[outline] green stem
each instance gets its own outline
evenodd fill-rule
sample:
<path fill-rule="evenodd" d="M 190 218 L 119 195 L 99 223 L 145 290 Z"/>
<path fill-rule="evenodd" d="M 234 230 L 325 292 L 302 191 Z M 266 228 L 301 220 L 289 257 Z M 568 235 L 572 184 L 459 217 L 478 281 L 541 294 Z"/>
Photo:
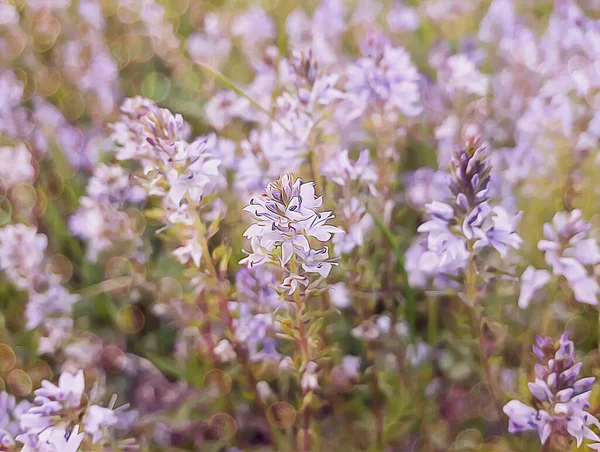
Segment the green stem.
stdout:
<path fill-rule="evenodd" d="M 385 446 L 384 441 L 384 405 L 380 399 L 381 395 L 381 391 L 379 386 L 379 382 L 376 370 L 374 373 L 372 390 L 375 401 L 374 413 L 375 417 L 375 452 L 383 451 Z"/>
<path fill-rule="evenodd" d="M 180 380 L 188 382 L 194 384 L 187 377 L 184 371 L 180 370 L 175 364 L 170 362 L 164 358 L 158 355 L 151 352 L 146 352 L 145 357 L 150 361 L 160 370 L 164 373 L 180 379 Z"/>
<path fill-rule="evenodd" d="M 131 276 L 116 277 L 118 278 L 109 279 L 93 285 L 86 287 L 82 289 L 78 292 L 82 297 L 89 298 L 102 294 L 122 289 L 127 287 L 131 284 L 132 280 Z"/>
<path fill-rule="evenodd" d="M 212 259 L 212 257 L 208 245 L 205 228 L 203 224 L 200 224 L 200 230 L 198 234 L 198 240 L 202 249 L 204 260 L 212 277 L 218 280 L 218 275 Z"/>
<path fill-rule="evenodd" d="M 298 341 L 302 357 L 303 365 L 299 368 L 306 368 L 310 360 L 310 348 L 304 325 L 304 321 L 303 317 L 305 300 L 303 300 L 299 288 L 294 293 L 294 300 L 296 308 L 296 318 L 299 338 Z M 312 415 L 312 410 L 309 404 L 305 404 L 303 400 L 302 424 L 299 440 L 299 444 L 300 452 L 310 452 L 311 448 L 310 426 Z M 297 271 L 297 265 L 295 256 L 292 256 L 290 263 L 290 271 L 295 274 Z M 301 373 L 297 376 L 301 382 L 302 377 Z M 305 396 L 309 393 L 304 393 L 303 396 Z"/>
<path fill-rule="evenodd" d="M 439 300 L 433 295 L 428 298 L 428 340 L 430 345 L 433 346 L 437 343 L 437 337 L 439 318 L 438 314 L 439 312 Z"/>
<path fill-rule="evenodd" d="M 282 129 L 292 137 L 296 138 L 296 135 L 292 132 L 269 111 L 266 109 L 258 102 L 247 94 L 244 90 L 240 88 L 231 80 L 221 73 L 201 63 L 195 63 L 199 66 L 206 72 L 223 85 L 249 101 L 251 105 L 265 114 L 274 122 L 278 124 Z"/>
<path fill-rule="evenodd" d="M 406 299 L 406 307 L 405 311 L 406 319 L 409 324 L 412 333 L 414 336 L 416 329 L 416 304 L 414 292 L 408 281 L 408 275 L 406 271 L 405 264 L 404 254 L 397 243 L 393 235 L 389 229 L 385 224 L 372 210 L 368 209 L 368 212 L 372 217 L 376 225 L 384 235 L 391 246 L 393 251 L 396 256 L 398 268 L 405 283 L 404 286 L 404 292 Z"/>
<path fill-rule="evenodd" d="M 487 387 L 493 400 L 494 407 L 497 413 L 499 421 L 503 418 L 502 402 L 499 398 L 496 389 L 495 380 L 486 355 L 481 329 L 482 319 L 478 311 L 477 276 L 477 271 L 474 257 L 473 244 L 469 241 L 468 248 L 470 255 L 469 261 L 465 277 L 465 287 L 466 303 L 468 304 L 471 317 L 471 321 L 478 344 L 478 353 L 481 366 L 484 372 Z"/>

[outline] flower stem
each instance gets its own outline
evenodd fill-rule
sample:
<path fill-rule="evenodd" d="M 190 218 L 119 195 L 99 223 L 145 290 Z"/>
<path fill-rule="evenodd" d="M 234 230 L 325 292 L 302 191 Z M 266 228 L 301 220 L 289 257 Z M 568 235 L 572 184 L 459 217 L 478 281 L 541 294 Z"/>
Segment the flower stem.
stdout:
<path fill-rule="evenodd" d="M 256 378 L 255 378 L 250 365 L 248 357 L 248 350 L 242 344 L 236 343 L 235 347 L 237 355 L 240 357 L 241 364 L 244 369 L 247 376 L 248 385 L 253 391 L 256 405 L 261 415 L 266 422 L 267 428 L 265 431 L 268 440 L 272 441 L 274 436 L 271 428 L 271 424 L 268 419 L 267 410 L 258 388 Z"/>
<path fill-rule="evenodd" d="M 299 338 L 298 341 L 302 357 L 302 364 L 301 369 L 306 367 L 310 360 L 310 349 L 304 325 L 304 309 L 305 301 L 300 293 L 300 289 L 294 290 L 294 300 L 296 312 L 297 329 Z M 302 419 L 302 423 L 299 440 L 299 444 L 300 452 L 309 452 L 311 449 L 310 427 L 312 415 L 312 409 L 308 403 L 303 408 Z M 298 270 L 295 256 L 292 256 L 290 263 L 290 271 L 295 274 Z M 299 380 L 302 381 L 302 375 L 299 373 Z M 303 393 L 304 398 L 308 393 Z"/>
<path fill-rule="evenodd" d="M 301 452 L 310 452 L 311 448 L 310 425 L 311 423 L 312 411 L 310 406 L 306 406 L 304 409 L 303 414 L 302 440 L 301 447 Z"/>
<path fill-rule="evenodd" d="M 437 340 L 438 326 L 439 318 L 438 314 L 439 308 L 439 300 L 434 296 L 430 296 L 428 299 L 428 340 L 430 345 L 433 346 L 436 344 Z"/>
<path fill-rule="evenodd" d="M 206 233 L 204 225 L 202 225 L 201 229 L 198 234 L 198 240 L 202 249 L 202 252 L 205 262 L 212 277 L 218 280 L 218 275 L 216 269 L 212 260 L 212 257 L 208 245 L 206 237 Z"/>
<path fill-rule="evenodd" d="M 226 87 L 248 100 L 251 105 L 266 115 L 274 122 L 293 138 L 296 138 L 295 134 L 273 115 L 273 113 L 264 108 L 259 102 L 254 99 L 227 77 L 219 72 L 202 63 L 195 63 L 216 80 Z"/>
<path fill-rule="evenodd" d="M 367 210 L 374 222 L 384 235 L 388 241 L 396 257 L 398 269 L 404 281 L 404 294 L 406 298 L 406 304 L 405 313 L 406 319 L 410 327 L 412 335 L 414 335 L 416 328 L 416 303 L 414 291 L 408 281 L 408 275 L 406 271 L 405 264 L 404 254 L 397 243 L 392 233 L 383 221 L 370 209 Z"/>
<path fill-rule="evenodd" d="M 465 277 L 465 290 L 466 302 L 469 307 L 471 318 L 471 322 L 478 344 L 478 352 L 480 364 L 484 372 L 486 385 L 491 396 L 499 420 L 501 420 L 503 415 L 501 400 L 499 400 L 494 381 L 493 373 L 490 367 L 485 348 L 481 331 L 482 321 L 481 317 L 478 311 L 477 278 L 477 270 L 471 242 L 468 247 L 471 257 L 470 257 Z"/>

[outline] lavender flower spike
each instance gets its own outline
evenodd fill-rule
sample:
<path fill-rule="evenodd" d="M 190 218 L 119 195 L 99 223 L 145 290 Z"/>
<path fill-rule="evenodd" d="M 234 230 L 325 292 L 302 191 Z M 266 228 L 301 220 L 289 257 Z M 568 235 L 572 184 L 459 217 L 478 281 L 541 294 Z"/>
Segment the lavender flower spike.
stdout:
<path fill-rule="evenodd" d="M 485 248 L 493 248 L 504 258 L 510 248 L 518 249 L 522 240 L 516 232 L 516 226 L 520 219 L 520 213 L 510 214 L 500 205 L 492 206 L 488 196 L 490 177 L 490 169 L 486 151 L 479 138 L 467 142 L 465 147 L 457 149 L 452 160 L 450 183 L 450 197 L 443 202 L 435 200 L 425 206 L 430 219 L 418 228 L 418 232 L 427 234 L 427 249 L 422 252 L 416 265 L 419 271 L 435 280 L 440 285 L 446 285 L 445 281 L 458 278 L 464 271 L 470 258 L 474 256 L 476 251 Z M 413 265 L 409 262 L 407 269 L 414 274 Z"/>
<path fill-rule="evenodd" d="M 535 367 L 536 380 L 528 385 L 534 400 L 535 408 L 517 400 L 511 400 L 504 406 L 503 411 L 509 418 L 509 432 L 514 433 L 533 430 L 537 430 L 542 444 L 546 443 L 551 436 L 563 437 L 569 442 L 575 440 L 578 448 L 585 439 L 600 444 L 600 438 L 591 430 L 590 426 L 600 427 L 600 422 L 591 414 L 585 410 L 590 407 L 589 400 L 595 378 L 591 377 L 579 379 L 583 363 L 575 363 L 575 351 L 573 342 L 568 339 L 568 334 L 564 333 L 556 345 L 551 338 L 538 336 L 533 350 L 540 361 Z"/>

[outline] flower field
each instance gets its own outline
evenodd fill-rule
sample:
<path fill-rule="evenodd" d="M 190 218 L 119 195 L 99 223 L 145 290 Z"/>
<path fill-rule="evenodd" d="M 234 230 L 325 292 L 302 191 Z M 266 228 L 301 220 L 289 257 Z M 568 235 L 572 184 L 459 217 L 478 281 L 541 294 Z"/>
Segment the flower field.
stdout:
<path fill-rule="evenodd" d="M 600 1 L 590 0 L 3 0 L 0 4 L 0 451 L 49 452 L 159 451 L 254 452 L 463 452 L 600 451 L 600 246 Z"/>

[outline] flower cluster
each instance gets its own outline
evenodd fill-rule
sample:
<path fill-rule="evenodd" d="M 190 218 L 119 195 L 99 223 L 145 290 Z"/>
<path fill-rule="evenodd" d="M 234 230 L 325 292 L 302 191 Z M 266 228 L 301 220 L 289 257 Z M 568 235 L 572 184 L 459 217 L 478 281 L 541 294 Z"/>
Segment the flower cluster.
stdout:
<path fill-rule="evenodd" d="M 349 66 L 346 72 L 347 81 L 345 87 L 349 102 L 352 106 L 349 113 L 352 119 L 368 115 L 374 123 L 376 127 L 393 122 L 400 114 L 411 118 L 421 113 L 422 109 L 419 87 L 420 74 L 411 60 L 410 54 L 402 47 L 393 47 L 383 35 L 373 34 L 363 44 L 361 48 L 363 55 L 356 63 Z"/>
<path fill-rule="evenodd" d="M 86 189 L 88 195 L 80 198 L 80 207 L 69 220 L 70 229 L 72 234 L 87 242 L 87 257 L 91 262 L 96 262 L 101 254 L 114 247 L 119 246 L 130 251 L 121 251 L 122 254 L 130 254 L 139 261 L 144 261 L 144 255 L 141 249 L 142 244 L 139 227 L 136 223 L 134 214 L 125 210 L 126 203 L 138 203 L 145 199 L 145 191 L 131 183 L 128 171 L 120 166 L 100 164 L 95 169 Z"/>
<path fill-rule="evenodd" d="M 445 202 L 435 200 L 425 206 L 430 219 L 419 227 L 419 232 L 427 234 L 426 248 L 420 253 L 411 253 L 411 258 L 418 258 L 418 262 L 411 262 L 410 270 L 423 273 L 446 285 L 448 280 L 459 276 L 463 272 L 474 253 L 491 246 L 503 257 L 507 255 L 509 248 L 518 248 L 522 240 L 516 232 L 516 225 L 519 220 L 519 214 L 511 215 L 501 206 L 491 206 L 489 202 L 490 167 L 487 161 L 486 151 L 479 142 L 474 141 L 456 151 L 452 163 L 452 175 L 450 183 L 451 199 Z M 415 246 L 421 246 L 418 241 Z"/>
<path fill-rule="evenodd" d="M 4 146 L 0 148 L 0 158 L 5 163 L 0 170 L 0 184 L 4 189 L 8 189 L 23 183 L 31 183 L 35 176 L 35 171 L 31 161 L 32 157 L 30 152 L 25 144 L 21 143 L 13 147 Z"/>
<path fill-rule="evenodd" d="M 113 138 L 119 146 L 115 157 L 120 160 L 138 159 L 142 166 L 141 174 L 136 175 L 149 195 L 158 197 L 161 201 L 159 216 L 165 222 L 167 227 L 176 227 L 183 244 L 173 252 L 181 263 L 192 261 L 198 268 L 203 251 L 198 239 L 197 231 L 198 223 L 202 221 L 199 209 L 205 197 L 217 191 L 223 182 L 223 177 L 219 170 L 220 160 L 212 157 L 207 138 L 199 137 L 191 143 L 187 141 L 189 130 L 181 115 L 173 115 L 169 110 L 161 108 L 146 99 L 132 98 L 123 103 L 121 120 L 112 126 L 114 131 Z"/>
<path fill-rule="evenodd" d="M 279 70 L 279 74 L 284 90 L 269 107 L 275 120 L 267 123 L 259 130 L 253 130 L 249 137 L 241 144 L 242 157 L 236 168 L 236 185 L 245 192 L 252 194 L 263 188 L 267 181 L 278 177 L 285 172 L 296 171 L 311 154 L 320 152 L 313 145 L 316 136 L 337 129 L 329 118 L 336 107 L 345 96 L 337 87 L 339 77 L 337 73 L 327 74 L 321 70 L 310 50 L 306 53 L 296 52 L 291 59 L 282 61 Z M 270 99 L 273 95 L 273 81 L 261 84 L 261 91 Z"/>
<path fill-rule="evenodd" d="M 59 348 L 64 345 L 71 335 L 73 323 L 71 314 L 73 305 L 79 300 L 78 296 L 70 293 L 61 283 L 61 277 L 52 271 L 45 257 L 44 252 L 48 244 L 48 238 L 42 234 L 38 234 L 36 228 L 19 224 L 15 224 L 0 228 L 0 270 L 4 271 L 9 280 L 19 289 L 28 292 L 29 298 L 25 312 L 28 330 L 41 327 L 44 334 L 40 339 L 38 347 L 39 353 L 53 353 Z"/>
<path fill-rule="evenodd" d="M 479 450 L 534 450 L 541 440 L 546 450 L 600 449 L 596 398 L 590 394 L 594 378 L 579 378 L 597 363 L 600 255 L 596 209 L 600 202 L 600 12 L 597 0 L 497 0 L 196 2 L 151 0 L 0 0 L 0 408 L 0 451 L 219 450 Z M 529 390 L 521 383 L 533 341 L 539 363 Z M 125 394 L 135 412 L 98 403 L 103 393 Z M 130 426 L 134 441 L 116 439 Z M 566 331 L 558 343 L 534 333 L 556 337 Z"/>
<path fill-rule="evenodd" d="M 335 263 L 329 256 L 329 251 L 326 246 L 316 249 L 312 248 L 310 240 L 315 239 L 320 242 L 328 242 L 334 234 L 344 233 L 341 229 L 326 223 L 333 217 L 332 212 L 315 210 L 322 205 L 322 198 L 315 195 L 315 184 L 304 182 L 291 174 L 284 174 L 278 181 L 269 183 L 264 193 L 251 199 L 250 204 L 243 209 L 252 215 L 255 221 L 243 235 L 250 239 L 251 250 L 241 262 L 251 267 L 268 263 L 274 263 L 289 270 L 283 284 L 292 294 L 302 286 L 306 287 L 309 283 L 308 274 L 317 273 L 323 278 L 327 277 Z"/>
<path fill-rule="evenodd" d="M 127 405 L 116 409 L 95 404 L 94 395 L 85 393 L 85 383 L 83 371 L 79 371 L 74 375 L 67 372 L 62 372 L 57 385 L 47 381 L 42 381 L 42 387 L 35 391 L 36 396 L 33 404 L 23 401 L 16 405 L 15 399 L 4 392 L 0 393 L 2 421 L 1 419 L 2 450 L 16 450 L 16 443 L 22 444 L 22 451 L 54 452 L 58 450 L 66 452 L 75 452 L 81 450 L 87 450 L 91 447 L 116 447 L 112 450 L 135 450 L 135 446 L 130 440 L 120 444 L 114 440 L 113 430 L 117 429 L 126 430 L 134 418 L 126 410 Z"/>
<path fill-rule="evenodd" d="M 373 221 L 366 209 L 365 200 L 378 196 L 377 185 L 379 178 L 375 166 L 370 157 L 370 153 L 367 149 L 362 151 L 356 161 L 350 160 L 348 150 L 340 150 L 326 160 L 322 168 L 322 173 L 338 185 L 343 188 L 344 197 L 348 198 L 342 211 L 341 216 L 346 228 L 347 233 L 336 235 L 334 241 L 336 252 L 343 254 L 350 253 L 355 247 L 364 245 L 364 238 L 373 225 Z"/>
<path fill-rule="evenodd" d="M 596 240 L 588 235 L 592 228 L 591 224 L 585 222 L 579 209 L 569 212 L 559 212 L 555 214 L 552 223 L 544 223 L 544 239 L 538 243 L 539 250 L 544 251 L 546 263 L 552 268 L 552 273 L 557 276 L 564 276 L 572 289 L 576 300 L 583 303 L 598 304 L 598 295 L 600 289 L 595 276 L 589 269 L 600 262 L 600 252 Z"/>
<path fill-rule="evenodd" d="M 528 384 L 533 400 L 533 408 L 517 400 L 511 400 L 502 408 L 509 419 L 509 432 L 514 433 L 537 429 L 542 444 L 551 441 L 553 437 L 561 437 L 575 440 L 578 448 L 585 439 L 594 442 L 590 447 L 595 450 L 600 450 L 600 439 L 590 427 L 600 427 L 600 422 L 586 410 L 590 406 L 589 401 L 595 377 L 579 378 L 583 364 L 575 361 L 575 351 L 573 342 L 568 339 L 568 334 L 564 333 L 556 344 L 551 338 L 538 336 L 533 349 L 539 361 L 535 368 L 536 381 Z"/>

